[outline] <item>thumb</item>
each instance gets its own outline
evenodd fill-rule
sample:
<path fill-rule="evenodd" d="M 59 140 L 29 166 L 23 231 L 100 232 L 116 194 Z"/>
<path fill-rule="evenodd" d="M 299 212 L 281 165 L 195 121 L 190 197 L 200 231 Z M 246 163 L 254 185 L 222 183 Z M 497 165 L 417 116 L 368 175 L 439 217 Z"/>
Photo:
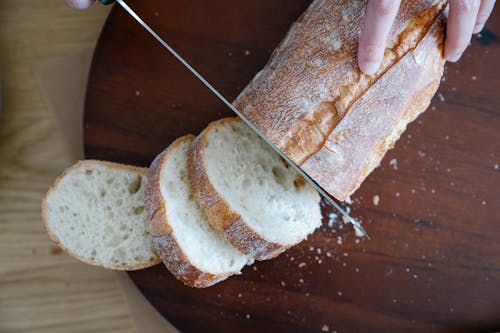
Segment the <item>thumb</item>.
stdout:
<path fill-rule="evenodd" d="M 85 9 L 89 7 L 96 2 L 94 1 L 96 0 L 66 0 L 66 1 L 68 4 L 70 6 L 77 9 Z"/>

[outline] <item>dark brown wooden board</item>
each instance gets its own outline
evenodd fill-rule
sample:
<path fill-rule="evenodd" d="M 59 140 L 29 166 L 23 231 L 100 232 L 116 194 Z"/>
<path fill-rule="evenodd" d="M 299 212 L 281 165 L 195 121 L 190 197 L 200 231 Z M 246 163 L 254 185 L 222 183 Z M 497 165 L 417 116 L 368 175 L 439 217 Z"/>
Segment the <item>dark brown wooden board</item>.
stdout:
<path fill-rule="evenodd" d="M 307 240 L 276 259 L 245 268 L 242 274 L 210 288 L 201 290 L 186 287 L 172 277 L 163 265 L 129 274 L 150 302 L 169 320 L 184 332 L 320 332 L 324 329 L 330 332 L 430 332 L 500 331 L 500 134 L 500 46 L 497 35 L 500 31 L 500 12 L 498 8 L 484 33 L 475 38 L 461 63 L 447 65 L 445 78 L 429 110 L 409 127 L 397 144 L 354 196 L 350 213 L 362 221 L 372 237 L 371 241 L 356 238 L 351 228 L 336 220 L 328 225 L 330 210 L 324 208 L 324 225 Z M 189 133 L 198 134 L 210 121 L 232 114 L 222 104 L 120 8 L 112 10 L 96 49 L 88 85 L 85 113 L 85 157 L 148 166 L 155 156 L 177 137 Z M 307 7 L 309 0 L 251 0 L 130 1 L 130 5 L 229 99 L 233 99 L 264 64 L 291 24 Z M 377 207 L 372 201 L 376 194 L 381 199 Z"/>

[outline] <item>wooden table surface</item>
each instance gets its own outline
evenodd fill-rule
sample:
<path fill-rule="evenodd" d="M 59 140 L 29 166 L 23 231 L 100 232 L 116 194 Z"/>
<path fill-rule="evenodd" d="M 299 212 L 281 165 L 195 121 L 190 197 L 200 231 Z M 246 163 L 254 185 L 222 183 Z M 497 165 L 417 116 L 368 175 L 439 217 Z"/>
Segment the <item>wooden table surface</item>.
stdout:
<path fill-rule="evenodd" d="M 324 225 L 307 240 L 278 258 L 245 268 L 243 274 L 204 290 L 190 289 L 177 282 L 163 266 L 129 274 L 154 306 L 175 325 L 185 332 L 215 331 L 220 332 L 362 332 L 446 332 L 500 329 L 500 172 L 497 167 L 500 162 L 499 57 L 500 10 L 496 9 L 487 31 L 474 41 L 460 64 L 448 65 L 443 82 L 429 110 L 409 127 L 398 143 L 353 197 L 352 215 L 363 221 L 373 241 L 356 239 L 351 229 L 329 215 L 333 211 L 324 208 Z M 145 166 L 176 137 L 189 133 L 197 134 L 211 121 L 231 113 L 120 8 L 114 8 L 96 50 L 87 93 L 85 121 L 86 157 L 106 159 Z M 226 1 L 133 1 L 133 7 L 228 98 L 233 99 L 265 62 L 290 25 L 308 5 L 309 0 L 235 1 L 229 7 Z"/>
<path fill-rule="evenodd" d="M 135 332 L 127 304 L 116 280 L 116 273 L 83 264 L 68 256 L 62 255 L 49 239 L 43 227 L 40 212 L 41 199 L 50 184 L 61 171 L 72 162 L 68 158 L 63 141 L 57 130 L 53 117 L 49 110 L 38 82 L 37 71 L 47 62 L 94 45 L 109 10 L 101 5 L 85 12 L 79 12 L 68 8 L 63 0 L 1 0 L 0 5 L 0 76 L 2 83 L 2 104 L 0 114 L 0 332 L 66 333 L 71 332 Z"/>

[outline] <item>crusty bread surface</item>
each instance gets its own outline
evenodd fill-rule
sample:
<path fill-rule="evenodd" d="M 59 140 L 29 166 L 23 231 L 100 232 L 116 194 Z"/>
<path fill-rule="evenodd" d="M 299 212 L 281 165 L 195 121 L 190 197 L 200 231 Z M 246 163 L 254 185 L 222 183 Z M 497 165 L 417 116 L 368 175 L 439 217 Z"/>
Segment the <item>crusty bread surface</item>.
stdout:
<path fill-rule="evenodd" d="M 444 68 L 443 48 L 444 28 L 444 17 L 443 12 L 446 1 L 437 0 L 403 1 L 391 30 L 382 65 L 374 76 L 364 75 L 358 68 L 356 58 L 358 38 L 364 14 L 364 0 L 316 0 L 291 28 L 263 70 L 259 72 L 233 103 L 256 127 L 327 191 L 339 200 L 344 200 L 355 191 L 397 139 L 408 123 L 426 109 L 439 84 Z"/>

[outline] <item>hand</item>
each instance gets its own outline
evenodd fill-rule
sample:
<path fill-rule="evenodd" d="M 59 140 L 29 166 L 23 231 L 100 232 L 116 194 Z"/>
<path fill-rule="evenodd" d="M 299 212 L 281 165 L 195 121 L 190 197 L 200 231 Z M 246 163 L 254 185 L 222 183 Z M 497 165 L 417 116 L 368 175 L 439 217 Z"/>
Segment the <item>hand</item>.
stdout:
<path fill-rule="evenodd" d="M 368 0 L 365 17 L 360 38 L 358 49 L 358 65 L 363 72 L 370 75 L 375 73 L 378 69 L 383 57 L 388 35 L 399 8 L 400 0 Z M 454 62 L 458 61 L 470 42 L 473 33 L 479 33 L 483 28 L 494 7 L 495 0 L 449 0 L 449 10 L 447 24 L 445 47 L 445 56 L 447 61 Z"/>
<path fill-rule="evenodd" d="M 66 0 L 66 1 L 68 4 L 70 6 L 77 9 L 84 9 L 88 8 L 93 4 L 95 3 L 95 0 Z"/>

